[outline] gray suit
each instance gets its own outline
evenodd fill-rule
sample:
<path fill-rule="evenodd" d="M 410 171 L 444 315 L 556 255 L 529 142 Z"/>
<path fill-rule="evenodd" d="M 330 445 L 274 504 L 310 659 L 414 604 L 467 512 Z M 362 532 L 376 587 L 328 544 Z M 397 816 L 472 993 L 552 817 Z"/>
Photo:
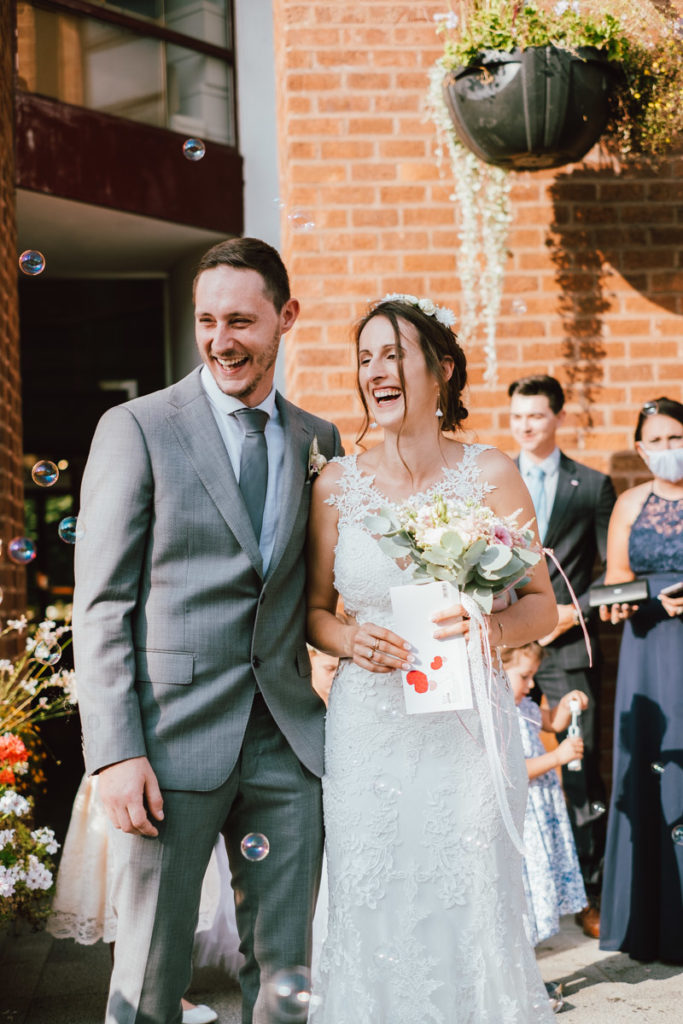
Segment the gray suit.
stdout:
<path fill-rule="evenodd" d="M 299 962 L 307 953 L 310 905 L 317 883 L 321 834 L 319 780 L 323 765 L 323 704 L 311 688 L 310 665 L 305 645 L 304 546 L 310 496 L 307 472 L 309 449 L 314 436 L 328 459 L 341 451 L 337 429 L 276 396 L 285 439 L 281 512 L 272 559 L 265 576 L 257 541 L 197 370 L 172 387 L 112 409 L 99 422 L 84 476 L 80 512 L 85 535 L 77 542 L 74 645 L 87 771 L 92 772 L 124 759 L 147 755 L 163 790 L 165 817 L 158 840 L 119 834 L 118 841 L 129 868 L 117 885 L 119 933 L 108 1021 L 171 1024 L 179 1020 L 179 999 L 189 981 L 189 961 L 202 877 L 218 830 L 225 828 L 235 885 L 243 905 L 237 917 L 247 961 L 242 981 L 246 1021 L 251 1021 L 261 972 Z M 264 832 L 272 843 L 267 860 L 251 866 L 239 856 L 239 839 L 248 831 Z M 293 875 L 285 861 L 309 876 L 293 885 L 302 906 L 277 906 L 278 891 L 292 893 Z M 253 1020 L 266 1019 L 258 1007 Z"/>

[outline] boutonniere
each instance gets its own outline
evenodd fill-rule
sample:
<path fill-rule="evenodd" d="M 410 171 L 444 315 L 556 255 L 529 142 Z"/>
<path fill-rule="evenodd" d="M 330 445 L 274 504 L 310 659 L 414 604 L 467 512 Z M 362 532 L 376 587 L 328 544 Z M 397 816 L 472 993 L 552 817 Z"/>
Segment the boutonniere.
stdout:
<path fill-rule="evenodd" d="M 309 449 L 308 458 L 308 471 L 307 480 L 312 481 L 319 475 L 326 464 L 328 460 L 321 453 L 319 449 L 317 436 L 314 436 Z"/>

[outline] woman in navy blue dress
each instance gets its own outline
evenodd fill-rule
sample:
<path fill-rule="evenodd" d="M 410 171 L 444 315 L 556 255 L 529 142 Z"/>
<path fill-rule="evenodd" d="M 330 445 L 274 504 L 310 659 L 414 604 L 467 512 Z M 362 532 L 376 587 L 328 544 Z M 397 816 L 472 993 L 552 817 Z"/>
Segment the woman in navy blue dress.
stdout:
<path fill-rule="evenodd" d="M 615 506 L 609 526 L 606 583 L 618 583 L 638 577 L 648 578 L 650 598 L 637 606 L 602 606 L 601 618 L 614 622 L 626 619 L 620 654 L 615 705 L 613 783 L 608 825 L 601 917 L 600 948 L 627 952 L 635 960 L 683 963 L 683 596 L 666 595 L 666 590 L 683 581 L 683 405 L 664 397 L 642 406 L 635 433 L 636 447 L 654 478 L 621 494 Z"/>

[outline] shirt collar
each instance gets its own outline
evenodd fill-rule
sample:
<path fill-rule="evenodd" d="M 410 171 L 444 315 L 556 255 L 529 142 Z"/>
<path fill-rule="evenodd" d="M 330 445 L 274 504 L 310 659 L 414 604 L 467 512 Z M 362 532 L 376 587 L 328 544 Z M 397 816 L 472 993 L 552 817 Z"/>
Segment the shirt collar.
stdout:
<path fill-rule="evenodd" d="M 218 411 L 224 414 L 231 414 L 235 411 L 246 407 L 242 401 L 221 391 L 213 376 L 207 367 L 203 364 L 200 375 L 202 386 L 209 400 Z M 278 417 L 275 401 L 276 395 L 275 387 L 272 387 L 270 392 L 263 401 L 254 407 L 265 411 L 271 419 Z"/>
<path fill-rule="evenodd" d="M 521 473 L 523 477 L 527 477 L 534 466 L 539 466 L 543 471 L 547 477 L 555 475 L 559 470 L 561 451 L 556 447 L 541 463 L 534 463 L 524 451 L 520 452 L 519 463 Z"/>

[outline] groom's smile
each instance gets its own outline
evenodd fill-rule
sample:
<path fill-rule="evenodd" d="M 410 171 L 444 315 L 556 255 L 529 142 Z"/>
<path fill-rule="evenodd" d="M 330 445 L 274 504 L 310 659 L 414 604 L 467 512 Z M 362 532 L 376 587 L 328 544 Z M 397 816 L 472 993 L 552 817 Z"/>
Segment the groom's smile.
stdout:
<path fill-rule="evenodd" d="M 290 329 L 296 320 L 299 307 L 296 299 L 289 299 L 278 312 L 265 288 L 261 274 L 251 269 L 239 269 L 222 265 L 203 271 L 197 279 L 195 293 L 195 334 L 199 353 L 222 391 L 253 407 L 260 404 L 272 390 L 275 364 L 281 335 Z"/>

